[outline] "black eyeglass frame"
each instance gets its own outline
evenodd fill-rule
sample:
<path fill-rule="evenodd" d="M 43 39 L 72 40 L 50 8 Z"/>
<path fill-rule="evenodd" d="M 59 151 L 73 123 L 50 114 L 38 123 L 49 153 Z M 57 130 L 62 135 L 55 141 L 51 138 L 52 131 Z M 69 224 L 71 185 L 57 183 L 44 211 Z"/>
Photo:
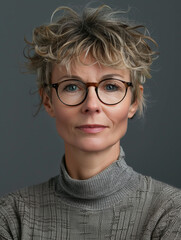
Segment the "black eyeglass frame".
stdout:
<path fill-rule="evenodd" d="M 119 79 L 115 79 L 113 80 L 119 81 L 123 83 L 125 85 L 126 89 L 125 93 L 122 99 L 116 103 L 111 104 L 105 103 L 100 99 L 98 92 L 98 86 L 104 81 L 106 81 L 110 79 L 105 79 L 99 82 L 100 83 L 94 82 L 90 82 L 84 83 L 83 81 L 76 79 L 70 79 L 66 80 L 59 82 L 48 85 L 56 90 L 56 93 L 58 98 L 64 105 L 69 106 L 77 106 L 83 103 L 87 97 L 88 93 L 88 88 L 92 86 L 95 87 L 95 91 L 97 96 L 100 101 L 101 102 L 106 105 L 115 105 L 121 102 L 125 97 L 127 93 L 128 87 L 133 87 L 133 86 L 132 82 L 127 82 Z M 80 82 L 84 85 L 85 85 L 86 91 L 85 97 L 83 99 L 80 103 L 76 104 L 73 105 L 64 103 L 59 96 L 58 92 L 58 88 L 61 83 L 68 81 L 69 81 L 71 80 L 75 81 Z"/>

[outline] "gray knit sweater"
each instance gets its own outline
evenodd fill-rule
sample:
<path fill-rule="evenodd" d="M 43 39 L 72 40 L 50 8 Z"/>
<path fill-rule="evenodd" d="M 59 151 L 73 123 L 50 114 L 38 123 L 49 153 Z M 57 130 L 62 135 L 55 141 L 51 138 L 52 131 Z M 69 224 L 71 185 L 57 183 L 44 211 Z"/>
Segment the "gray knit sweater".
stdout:
<path fill-rule="evenodd" d="M 60 175 L 53 178 L 45 183 L 23 189 L 15 193 L 10 194 L 0 199 L 0 240 L 21 240 L 19 239 L 28 240 L 55 240 L 59 239 L 68 240 L 109 240 L 115 240 L 119 239 L 124 240 L 156 240 L 160 239 L 169 240 L 181 240 L 181 191 L 170 186 L 137 173 L 131 168 L 127 166 L 124 160 L 124 153 L 122 151 L 118 160 L 103 171 L 95 176 L 86 180 L 74 180 L 68 174 L 65 167 L 64 158 L 61 162 Z"/>

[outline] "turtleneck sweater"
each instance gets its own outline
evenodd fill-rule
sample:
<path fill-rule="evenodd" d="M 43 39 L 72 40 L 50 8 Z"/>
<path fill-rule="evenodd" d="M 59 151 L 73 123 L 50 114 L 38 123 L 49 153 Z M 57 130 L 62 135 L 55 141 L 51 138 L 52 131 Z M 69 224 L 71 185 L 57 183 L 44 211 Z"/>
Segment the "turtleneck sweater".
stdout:
<path fill-rule="evenodd" d="M 169 240 L 181 240 L 181 191 L 178 189 L 138 173 L 125 163 L 123 149 L 121 151 L 119 159 L 98 174 L 86 180 L 77 180 L 70 177 L 66 169 L 65 160 L 63 156 L 60 166 L 60 174 L 44 183 L 22 189 L 14 193 L 9 194 L 0 199 L 0 239 L 5 240 L 31 240 L 29 239 L 38 240 L 56 240 L 60 239 L 71 240 L 79 240 L 96 239 L 104 240 L 108 239 L 113 240 L 147 240 L 151 239 L 156 240 L 160 239 Z"/>

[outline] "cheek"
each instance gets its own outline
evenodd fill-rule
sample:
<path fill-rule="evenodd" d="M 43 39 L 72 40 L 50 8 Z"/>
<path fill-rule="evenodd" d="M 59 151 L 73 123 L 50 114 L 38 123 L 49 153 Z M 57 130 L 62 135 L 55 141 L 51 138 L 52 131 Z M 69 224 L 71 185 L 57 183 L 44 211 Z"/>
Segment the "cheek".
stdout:
<path fill-rule="evenodd" d="M 57 97 L 56 93 L 54 91 L 52 95 L 52 104 L 53 108 L 54 116 L 56 123 L 56 127 L 59 134 L 60 135 L 62 135 L 62 132 L 64 132 L 64 129 L 67 128 L 68 120 L 70 119 L 70 115 L 68 110 L 67 112 L 66 106 L 62 104 L 58 98 Z"/>
<path fill-rule="evenodd" d="M 60 135 L 63 139 L 66 133 L 67 135 L 69 131 L 69 129 L 71 126 L 71 120 L 72 118 L 70 113 L 69 115 L 69 111 L 64 110 L 60 105 L 59 107 L 55 107 L 55 112 L 54 110 L 55 114 L 56 126 L 59 136 Z"/>
<path fill-rule="evenodd" d="M 118 138 L 120 135 L 120 138 L 124 136 L 127 130 L 128 121 L 129 107 L 129 106 L 122 105 L 124 106 L 120 107 L 117 107 L 111 112 L 110 119 L 113 125 L 113 127 L 114 133 L 118 135 Z"/>

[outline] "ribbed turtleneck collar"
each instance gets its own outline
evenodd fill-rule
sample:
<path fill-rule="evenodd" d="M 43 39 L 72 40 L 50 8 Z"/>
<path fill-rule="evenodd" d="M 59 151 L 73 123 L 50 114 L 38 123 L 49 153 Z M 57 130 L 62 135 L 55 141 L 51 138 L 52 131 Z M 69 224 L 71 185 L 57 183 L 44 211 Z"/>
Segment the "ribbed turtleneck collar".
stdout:
<path fill-rule="evenodd" d="M 122 196 L 134 189 L 135 183 L 136 185 L 138 180 L 137 175 L 132 169 L 133 168 L 128 167 L 124 159 L 125 155 L 121 147 L 120 155 L 117 161 L 114 162 L 109 166 L 101 172 L 94 176 L 88 179 L 84 180 L 80 180 L 72 179 L 69 175 L 66 169 L 65 164 L 65 158 L 63 157 L 60 167 L 60 173 L 58 187 L 58 191 L 61 197 L 65 202 L 78 207 L 94 208 L 96 209 L 108 207 L 111 204 L 115 204 L 119 199 Z"/>

